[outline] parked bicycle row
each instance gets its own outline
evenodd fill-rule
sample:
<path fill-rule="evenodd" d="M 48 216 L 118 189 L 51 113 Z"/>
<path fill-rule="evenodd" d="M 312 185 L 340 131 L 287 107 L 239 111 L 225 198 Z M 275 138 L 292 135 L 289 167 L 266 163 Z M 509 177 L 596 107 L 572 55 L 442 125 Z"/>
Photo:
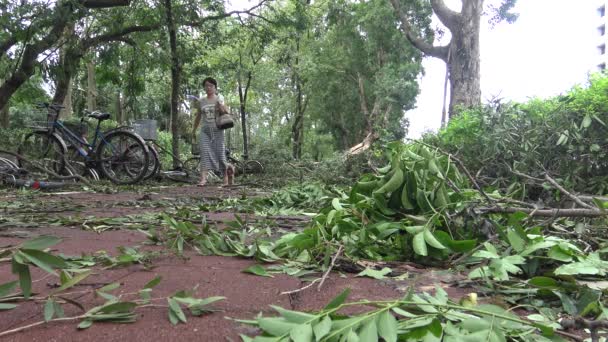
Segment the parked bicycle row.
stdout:
<path fill-rule="evenodd" d="M 194 183 L 200 178 L 200 160 L 197 154 L 184 160 L 179 158 L 156 142 L 157 137 L 156 120 L 138 120 L 131 126 L 123 126 L 102 131 L 100 127 L 103 121 L 110 119 L 110 114 L 106 113 L 85 111 L 85 115 L 81 118 L 79 128 L 59 120 L 59 113 L 63 106 L 43 103 L 36 106 L 47 116 L 45 120 L 32 127 L 32 131 L 25 136 L 17 151 L 16 166 L 21 169 L 28 169 L 28 163 L 33 163 L 59 175 L 77 175 L 94 179 L 105 178 L 116 184 L 133 184 L 149 178 L 168 178 L 172 180 Z M 238 174 L 257 173 L 263 172 L 263 164 L 254 160 L 240 160 L 232 156 L 229 149 L 226 149 L 226 158 Z M 161 153 L 168 155 L 179 164 L 167 170 L 163 170 L 161 164 Z M 88 139 L 88 119 L 96 120 L 95 131 Z M 208 176 L 212 179 L 219 177 L 210 171 Z"/>

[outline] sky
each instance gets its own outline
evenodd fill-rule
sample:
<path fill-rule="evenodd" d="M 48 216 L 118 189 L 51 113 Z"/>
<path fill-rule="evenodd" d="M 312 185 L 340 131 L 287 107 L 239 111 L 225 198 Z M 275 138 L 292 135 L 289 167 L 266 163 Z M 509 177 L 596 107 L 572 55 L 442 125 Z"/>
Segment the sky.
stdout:
<path fill-rule="evenodd" d="M 514 24 L 501 23 L 490 29 L 487 18 L 482 18 L 482 29 L 480 37 L 482 102 L 497 96 L 506 100 L 523 101 L 535 97 L 546 98 L 565 93 L 575 85 L 586 83 L 590 71 L 595 71 L 599 58 L 598 46 L 600 40 L 597 28 L 601 23 L 597 11 L 599 0 L 518 0 L 514 12 L 521 14 Z M 439 59 L 426 57 L 423 62 L 426 73 L 420 80 L 421 92 L 417 99 L 417 108 L 406 113 L 406 117 L 410 120 L 409 138 L 416 138 L 426 131 L 435 131 L 440 127 L 445 73 L 445 64 Z M 455 6 L 459 1 L 448 0 L 448 5 Z M 452 9 L 459 10 L 458 6 Z"/>

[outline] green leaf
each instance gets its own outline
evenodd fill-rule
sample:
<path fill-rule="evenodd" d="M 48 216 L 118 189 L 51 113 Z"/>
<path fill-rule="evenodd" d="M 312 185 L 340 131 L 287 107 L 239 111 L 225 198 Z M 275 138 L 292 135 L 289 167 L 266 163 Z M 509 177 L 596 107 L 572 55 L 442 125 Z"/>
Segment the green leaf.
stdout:
<path fill-rule="evenodd" d="M 8 310 L 13 309 L 17 307 L 18 306 L 14 304 L 0 303 L 0 310 Z"/>
<path fill-rule="evenodd" d="M 581 124 L 582 128 L 587 128 L 591 125 L 592 119 L 590 115 L 585 115 L 585 116 Z"/>
<path fill-rule="evenodd" d="M 359 340 L 364 341 L 377 342 L 378 340 L 378 333 L 377 328 L 376 321 L 373 317 L 368 319 L 367 320 L 363 325 L 363 326 L 359 332 Z"/>
<path fill-rule="evenodd" d="M 334 309 L 342 305 L 350 293 L 351 289 L 350 288 L 346 288 L 345 290 L 333 299 L 330 302 L 326 307 L 325 305 L 324 311 L 326 311 Z"/>
<path fill-rule="evenodd" d="M 178 302 L 173 298 L 167 298 L 170 308 L 170 312 L 174 312 L 173 313 L 181 322 L 185 323 L 187 322 L 186 317 L 181 308 Z"/>
<path fill-rule="evenodd" d="M 307 313 L 296 311 L 288 310 L 278 306 L 271 305 L 271 307 L 279 313 L 283 317 L 288 321 L 299 324 L 308 323 L 314 320 L 318 316 Z"/>
<path fill-rule="evenodd" d="M 313 330 L 310 324 L 308 323 L 306 324 L 301 324 L 297 326 L 290 331 L 290 335 L 291 339 L 295 342 L 309 342 L 313 340 Z"/>
<path fill-rule="evenodd" d="M 424 239 L 428 245 L 438 249 L 445 249 L 446 247 L 437 240 L 433 234 L 429 229 L 425 229 L 423 232 L 424 236 Z"/>
<path fill-rule="evenodd" d="M 80 329 L 86 329 L 90 327 L 93 323 L 93 321 L 89 319 L 86 319 L 84 320 L 78 324 L 77 328 Z"/>
<path fill-rule="evenodd" d="M 98 312 L 109 314 L 110 313 L 125 313 L 132 312 L 137 305 L 136 303 L 132 302 L 117 302 L 115 303 L 111 303 L 104 305 L 103 306 L 99 308 Z"/>
<path fill-rule="evenodd" d="M 98 292 L 107 292 L 111 291 L 120 287 L 120 283 L 116 282 L 114 282 L 97 289 Z"/>
<path fill-rule="evenodd" d="M 4 297 L 12 293 L 16 286 L 17 285 L 17 281 L 13 281 L 11 282 L 10 282 L 0 285 L 0 298 Z"/>
<path fill-rule="evenodd" d="M 540 288 L 555 289 L 559 288 L 558 283 L 555 279 L 548 277 L 538 276 L 531 278 L 528 282 L 529 284 Z"/>
<path fill-rule="evenodd" d="M 26 249 L 43 250 L 58 243 L 63 239 L 53 236 L 39 236 L 39 237 L 26 241 L 19 246 L 20 249 Z"/>
<path fill-rule="evenodd" d="M 67 268 L 68 266 L 63 259 L 57 257 L 41 251 L 32 249 L 22 249 L 18 252 L 21 256 L 40 268 L 51 274 L 56 275 L 54 268 Z"/>
<path fill-rule="evenodd" d="M 299 325 L 299 324 L 287 321 L 283 318 L 273 317 L 263 317 L 258 319 L 258 324 L 261 329 L 266 332 L 274 336 L 280 336 L 286 334 Z"/>
<path fill-rule="evenodd" d="M 368 267 L 364 270 L 356 275 L 358 277 L 366 276 L 372 278 L 380 280 L 385 278 L 385 274 L 386 275 L 392 272 L 392 269 L 385 267 L 381 270 L 375 270 Z"/>
<path fill-rule="evenodd" d="M 253 265 L 242 271 L 244 273 L 249 273 L 260 276 L 269 277 L 274 277 L 268 273 L 267 272 L 261 265 L 255 264 L 257 265 Z"/>
<path fill-rule="evenodd" d="M 397 342 L 397 332 L 398 328 L 397 325 L 397 321 L 393 315 L 388 310 L 381 313 L 378 317 L 378 323 L 377 321 L 379 335 L 383 338 L 385 342 Z"/>
<path fill-rule="evenodd" d="M 507 233 L 507 237 L 511 245 L 516 252 L 521 252 L 525 249 L 526 243 L 526 241 L 521 237 L 519 235 L 515 230 L 511 229 L 509 229 Z"/>
<path fill-rule="evenodd" d="M 382 187 L 375 191 L 375 192 L 379 194 L 388 193 L 392 192 L 398 189 L 402 184 L 404 179 L 404 175 L 403 171 L 400 167 L 396 167 L 394 174 L 391 177 Z"/>
<path fill-rule="evenodd" d="M 413 248 L 415 253 L 422 256 L 427 256 L 428 252 L 425 240 L 424 233 L 425 232 L 421 232 L 417 234 L 416 234 L 413 239 Z"/>
<path fill-rule="evenodd" d="M 12 271 L 19 276 L 19 282 L 22 293 L 26 300 L 30 298 L 31 292 L 31 288 L 32 284 L 30 271 L 28 266 L 23 264 L 19 263 L 13 257 L 12 264 Z"/>
<path fill-rule="evenodd" d="M 45 302 L 44 309 L 44 319 L 46 323 L 52 319 L 55 312 L 55 308 L 54 301 L 52 298 L 47 298 L 49 299 Z"/>
<path fill-rule="evenodd" d="M 337 211 L 340 211 L 344 209 L 341 204 L 339 198 L 334 198 L 331 203 L 333 208 Z"/>
<path fill-rule="evenodd" d="M 76 275 L 63 284 L 58 288 L 52 291 L 51 291 L 50 295 L 63 291 L 75 285 L 90 275 L 92 271 L 85 271 L 87 272 L 80 273 Z"/>
<path fill-rule="evenodd" d="M 316 341 L 319 341 L 330 332 L 332 324 L 332 321 L 328 314 L 321 321 L 313 326 L 314 336 L 315 334 Z"/>
<path fill-rule="evenodd" d="M 154 287 L 159 284 L 162 278 L 161 276 L 156 276 L 156 277 L 146 284 L 145 284 L 143 288 L 146 289 L 150 289 Z"/>

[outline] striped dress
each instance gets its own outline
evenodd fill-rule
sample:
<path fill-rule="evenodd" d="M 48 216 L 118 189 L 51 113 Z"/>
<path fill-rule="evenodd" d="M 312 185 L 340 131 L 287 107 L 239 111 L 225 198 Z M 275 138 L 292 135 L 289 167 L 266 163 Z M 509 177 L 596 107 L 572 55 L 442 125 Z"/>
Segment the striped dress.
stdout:
<path fill-rule="evenodd" d="M 224 130 L 220 130 L 216 127 L 215 116 L 215 112 L 216 102 L 224 103 L 224 98 L 220 95 L 216 95 L 215 99 L 209 99 L 205 96 L 200 98 L 200 105 L 202 113 L 202 123 L 200 133 L 199 147 L 201 164 L 202 169 L 218 171 L 222 175 L 226 168 L 225 144 L 224 137 Z"/>

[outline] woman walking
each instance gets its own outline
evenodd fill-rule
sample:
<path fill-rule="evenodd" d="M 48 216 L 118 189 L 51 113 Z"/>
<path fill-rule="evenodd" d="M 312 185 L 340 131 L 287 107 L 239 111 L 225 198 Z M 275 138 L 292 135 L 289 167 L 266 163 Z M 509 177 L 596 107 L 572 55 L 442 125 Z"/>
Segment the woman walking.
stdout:
<path fill-rule="evenodd" d="M 207 184 L 207 175 L 210 170 L 224 175 L 224 185 L 232 185 L 233 181 L 233 173 L 229 171 L 229 167 L 226 162 L 224 134 L 224 130 L 218 129 L 216 125 L 217 106 L 223 107 L 222 110 L 227 110 L 225 106 L 223 97 L 217 93 L 217 81 L 209 76 L 202 81 L 206 96 L 200 98 L 193 129 L 193 136 L 196 136 L 196 132 L 202 117 L 202 123 L 200 131 L 199 146 L 201 166 L 200 182 L 196 185 L 203 186 Z"/>

